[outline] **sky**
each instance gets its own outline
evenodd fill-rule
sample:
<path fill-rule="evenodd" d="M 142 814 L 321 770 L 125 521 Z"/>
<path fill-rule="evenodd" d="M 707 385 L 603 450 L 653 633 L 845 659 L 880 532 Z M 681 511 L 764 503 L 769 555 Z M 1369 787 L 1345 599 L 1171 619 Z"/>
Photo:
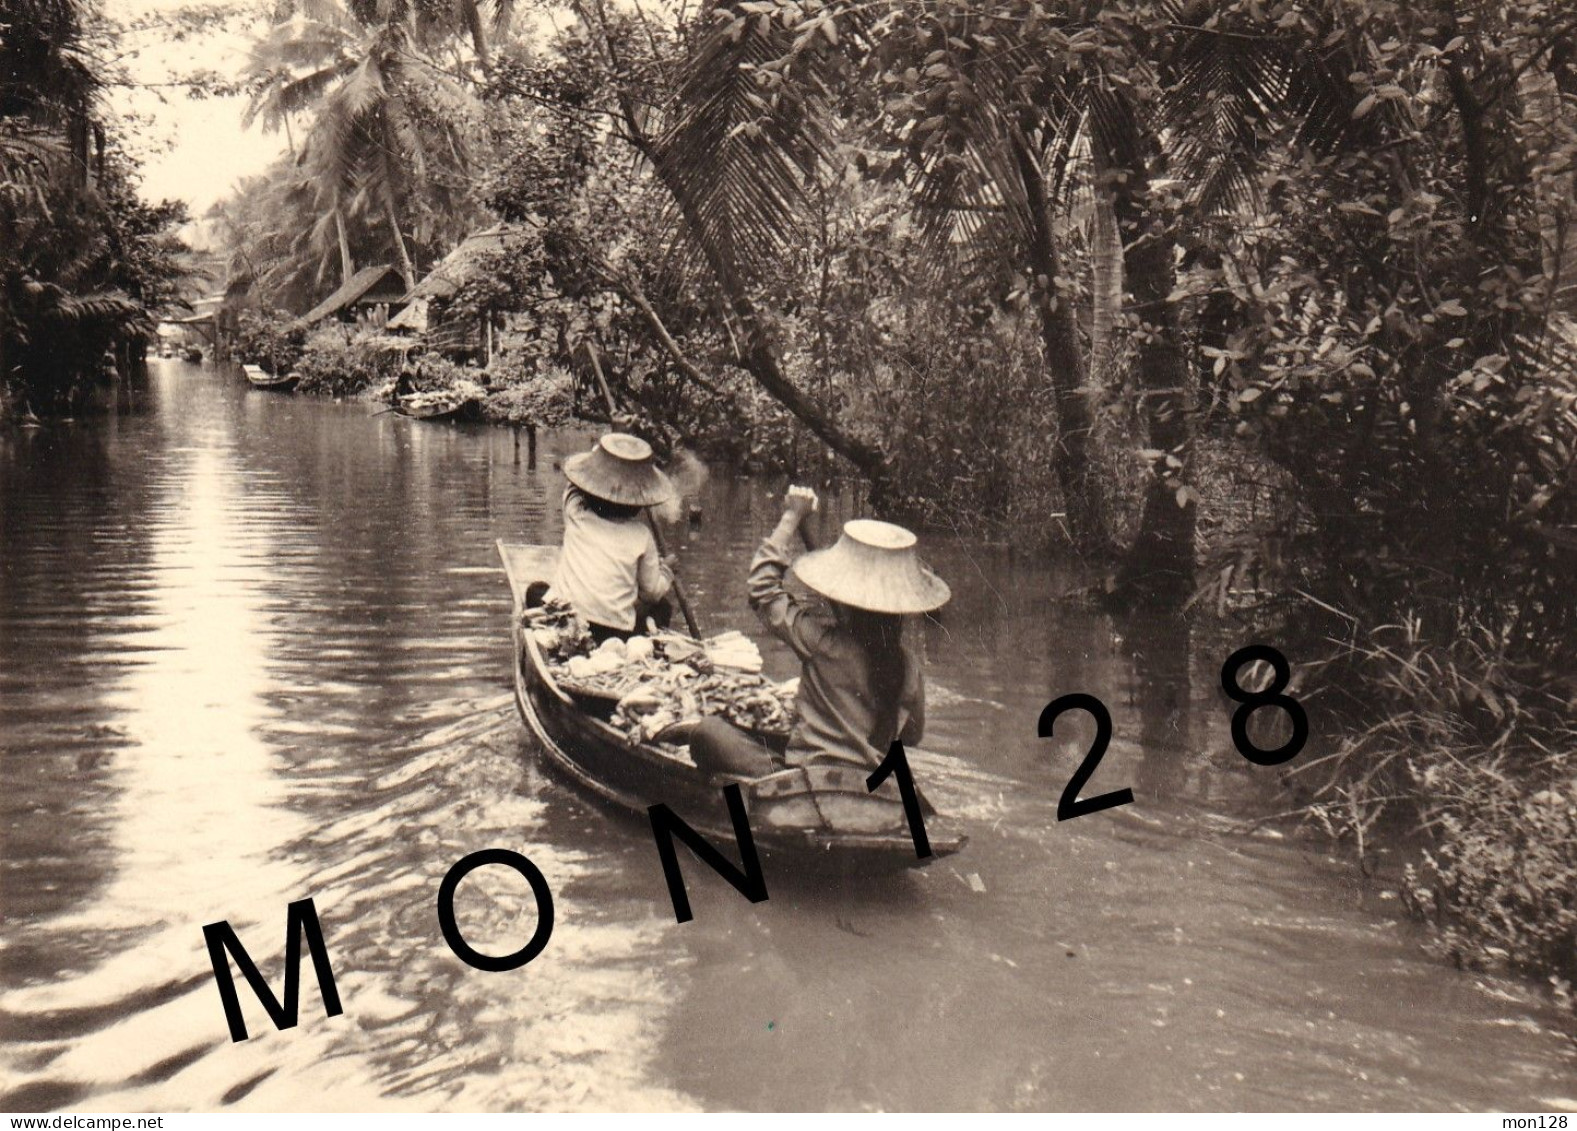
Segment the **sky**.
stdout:
<path fill-rule="evenodd" d="M 265 134 L 259 124 L 244 130 L 241 122 L 246 100 L 238 98 L 192 100 L 181 88 L 150 89 L 116 89 L 110 98 L 116 109 L 151 116 L 149 129 L 137 132 L 130 145 L 143 164 L 142 194 L 151 201 L 166 198 L 186 200 L 194 216 L 200 216 L 241 178 L 259 172 L 286 150 L 283 133 Z M 122 46 L 134 81 L 145 83 L 167 82 L 174 74 L 207 68 L 227 77 L 237 74 L 245 62 L 247 38 L 239 22 L 236 30 L 176 41 L 156 31 L 129 36 Z M 188 0 L 106 0 L 106 14 L 123 21 L 182 7 Z"/>

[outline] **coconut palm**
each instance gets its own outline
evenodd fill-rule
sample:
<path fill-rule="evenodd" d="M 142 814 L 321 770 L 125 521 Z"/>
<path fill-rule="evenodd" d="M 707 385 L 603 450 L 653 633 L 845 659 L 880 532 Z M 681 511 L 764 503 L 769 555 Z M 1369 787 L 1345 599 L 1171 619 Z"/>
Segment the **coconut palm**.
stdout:
<path fill-rule="evenodd" d="M 403 274 L 414 280 L 416 270 L 408 240 L 413 234 L 420 243 L 432 242 L 437 225 L 460 227 L 465 223 L 473 100 L 461 84 L 426 57 L 414 12 L 402 5 L 350 6 L 337 0 L 302 0 L 253 47 L 247 75 L 255 94 L 244 121 L 261 121 L 265 128 L 280 128 L 295 114 L 313 114 L 298 160 L 319 186 L 319 226 L 334 233 L 346 277 L 353 269 L 345 227 L 352 218 L 374 218 L 382 225 Z"/>
<path fill-rule="evenodd" d="M 1042 38 L 998 38 L 988 50 L 955 50 L 963 36 L 982 35 L 977 11 L 896 1 L 823 8 L 817 18 L 802 20 L 798 5 L 746 3 L 726 8 L 690 59 L 663 155 L 688 174 L 669 181 L 693 237 L 728 259 L 729 270 L 740 277 L 793 241 L 805 174 L 823 153 L 821 119 L 846 92 L 875 88 L 884 102 L 874 111 L 891 144 L 909 159 L 918 213 L 938 252 L 937 260 L 996 281 L 1002 298 L 1027 301 L 1039 317 L 1046 372 L 1055 394 L 1061 423 L 1057 464 L 1075 540 L 1087 550 L 1104 551 L 1111 537 L 1088 446 L 1093 428 L 1085 359 L 1072 306 L 1058 289 L 1065 274 L 1056 217 L 1072 183 L 1069 175 L 1086 112 L 1061 65 L 1045 65 L 1052 46 Z M 1007 3 L 1001 13 L 1022 28 L 1032 6 Z"/>

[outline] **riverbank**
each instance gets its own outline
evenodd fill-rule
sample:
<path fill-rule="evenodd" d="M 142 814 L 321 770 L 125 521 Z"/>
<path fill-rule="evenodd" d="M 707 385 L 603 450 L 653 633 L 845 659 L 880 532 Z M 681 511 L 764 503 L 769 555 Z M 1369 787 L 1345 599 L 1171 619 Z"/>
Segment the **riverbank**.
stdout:
<path fill-rule="evenodd" d="M 1328 754 L 1292 769 L 1288 779 L 1314 795 L 1304 808 L 1305 820 L 1351 846 L 1361 868 L 1378 832 L 1399 826 L 1423 847 L 1401 878 L 1400 893 L 1410 910 L 1431 927 L 1430 952 L 1468 970 L 1512 970 L 1545 983 L 1553 1001 L 1577 1020 L 1577 898 L 1577 698 L 1568 679 L 1508 662 L 1504 644 L 1483 631 L 1442 646 L 1425 637 L 1417 620 L 1346 641 L 1325 669 L 1325 691 L 1341 733 Z"/>

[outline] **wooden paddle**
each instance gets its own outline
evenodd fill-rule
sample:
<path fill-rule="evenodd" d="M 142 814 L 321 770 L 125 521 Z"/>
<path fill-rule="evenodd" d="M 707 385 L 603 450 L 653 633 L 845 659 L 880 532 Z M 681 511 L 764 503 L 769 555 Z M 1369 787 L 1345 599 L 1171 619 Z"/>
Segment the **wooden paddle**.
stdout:
<path fill-rule="evenodd" d="M 691 635 L 699 640 L 701 633 L 676 570 L 671 565 L 674 594 Z M 610 425 L 617 412 L 615 401 L 601 368 L 599 358 L 594 345 L 588 341 L 586 347 L 596 379 L 605 400 L 610 417 Z M 643 509 L 660 555 L 667 559 L 668 553 L 665 538 L 655 518 L 648 508 Z"/>

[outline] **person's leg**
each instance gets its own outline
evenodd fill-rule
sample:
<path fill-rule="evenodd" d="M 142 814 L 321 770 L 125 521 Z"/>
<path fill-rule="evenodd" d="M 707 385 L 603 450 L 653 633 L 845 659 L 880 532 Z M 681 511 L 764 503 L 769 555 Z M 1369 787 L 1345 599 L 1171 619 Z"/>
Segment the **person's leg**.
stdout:
<path fill-rule="evenodd" d="M 669 629 L 673 614 L 673 603 L 671 598 L 666 596 L 657 602 L 639 605 L 637 612 L 637 631 L 644 633 L 648 619 L 654 624 L 659 632 Z"/>
<path fill-rule="evenodd" d="M 615 638 L 622 640 L 628 640 L 631 635 L 631 631 L 618 629 L 588 621 L 588 631 L 594 644 L 599 645 L 608 639 Z"/>
<path fill-rule="evenodd" d="M 777 768 L 770 750 L 763 742 L 721 718 L 707 716 L 696 725 L 691 735 L 689 745 L 691 756 L 699 768 L 709 773 L 725 773 L 756 778 L 774 772 Z"/>

